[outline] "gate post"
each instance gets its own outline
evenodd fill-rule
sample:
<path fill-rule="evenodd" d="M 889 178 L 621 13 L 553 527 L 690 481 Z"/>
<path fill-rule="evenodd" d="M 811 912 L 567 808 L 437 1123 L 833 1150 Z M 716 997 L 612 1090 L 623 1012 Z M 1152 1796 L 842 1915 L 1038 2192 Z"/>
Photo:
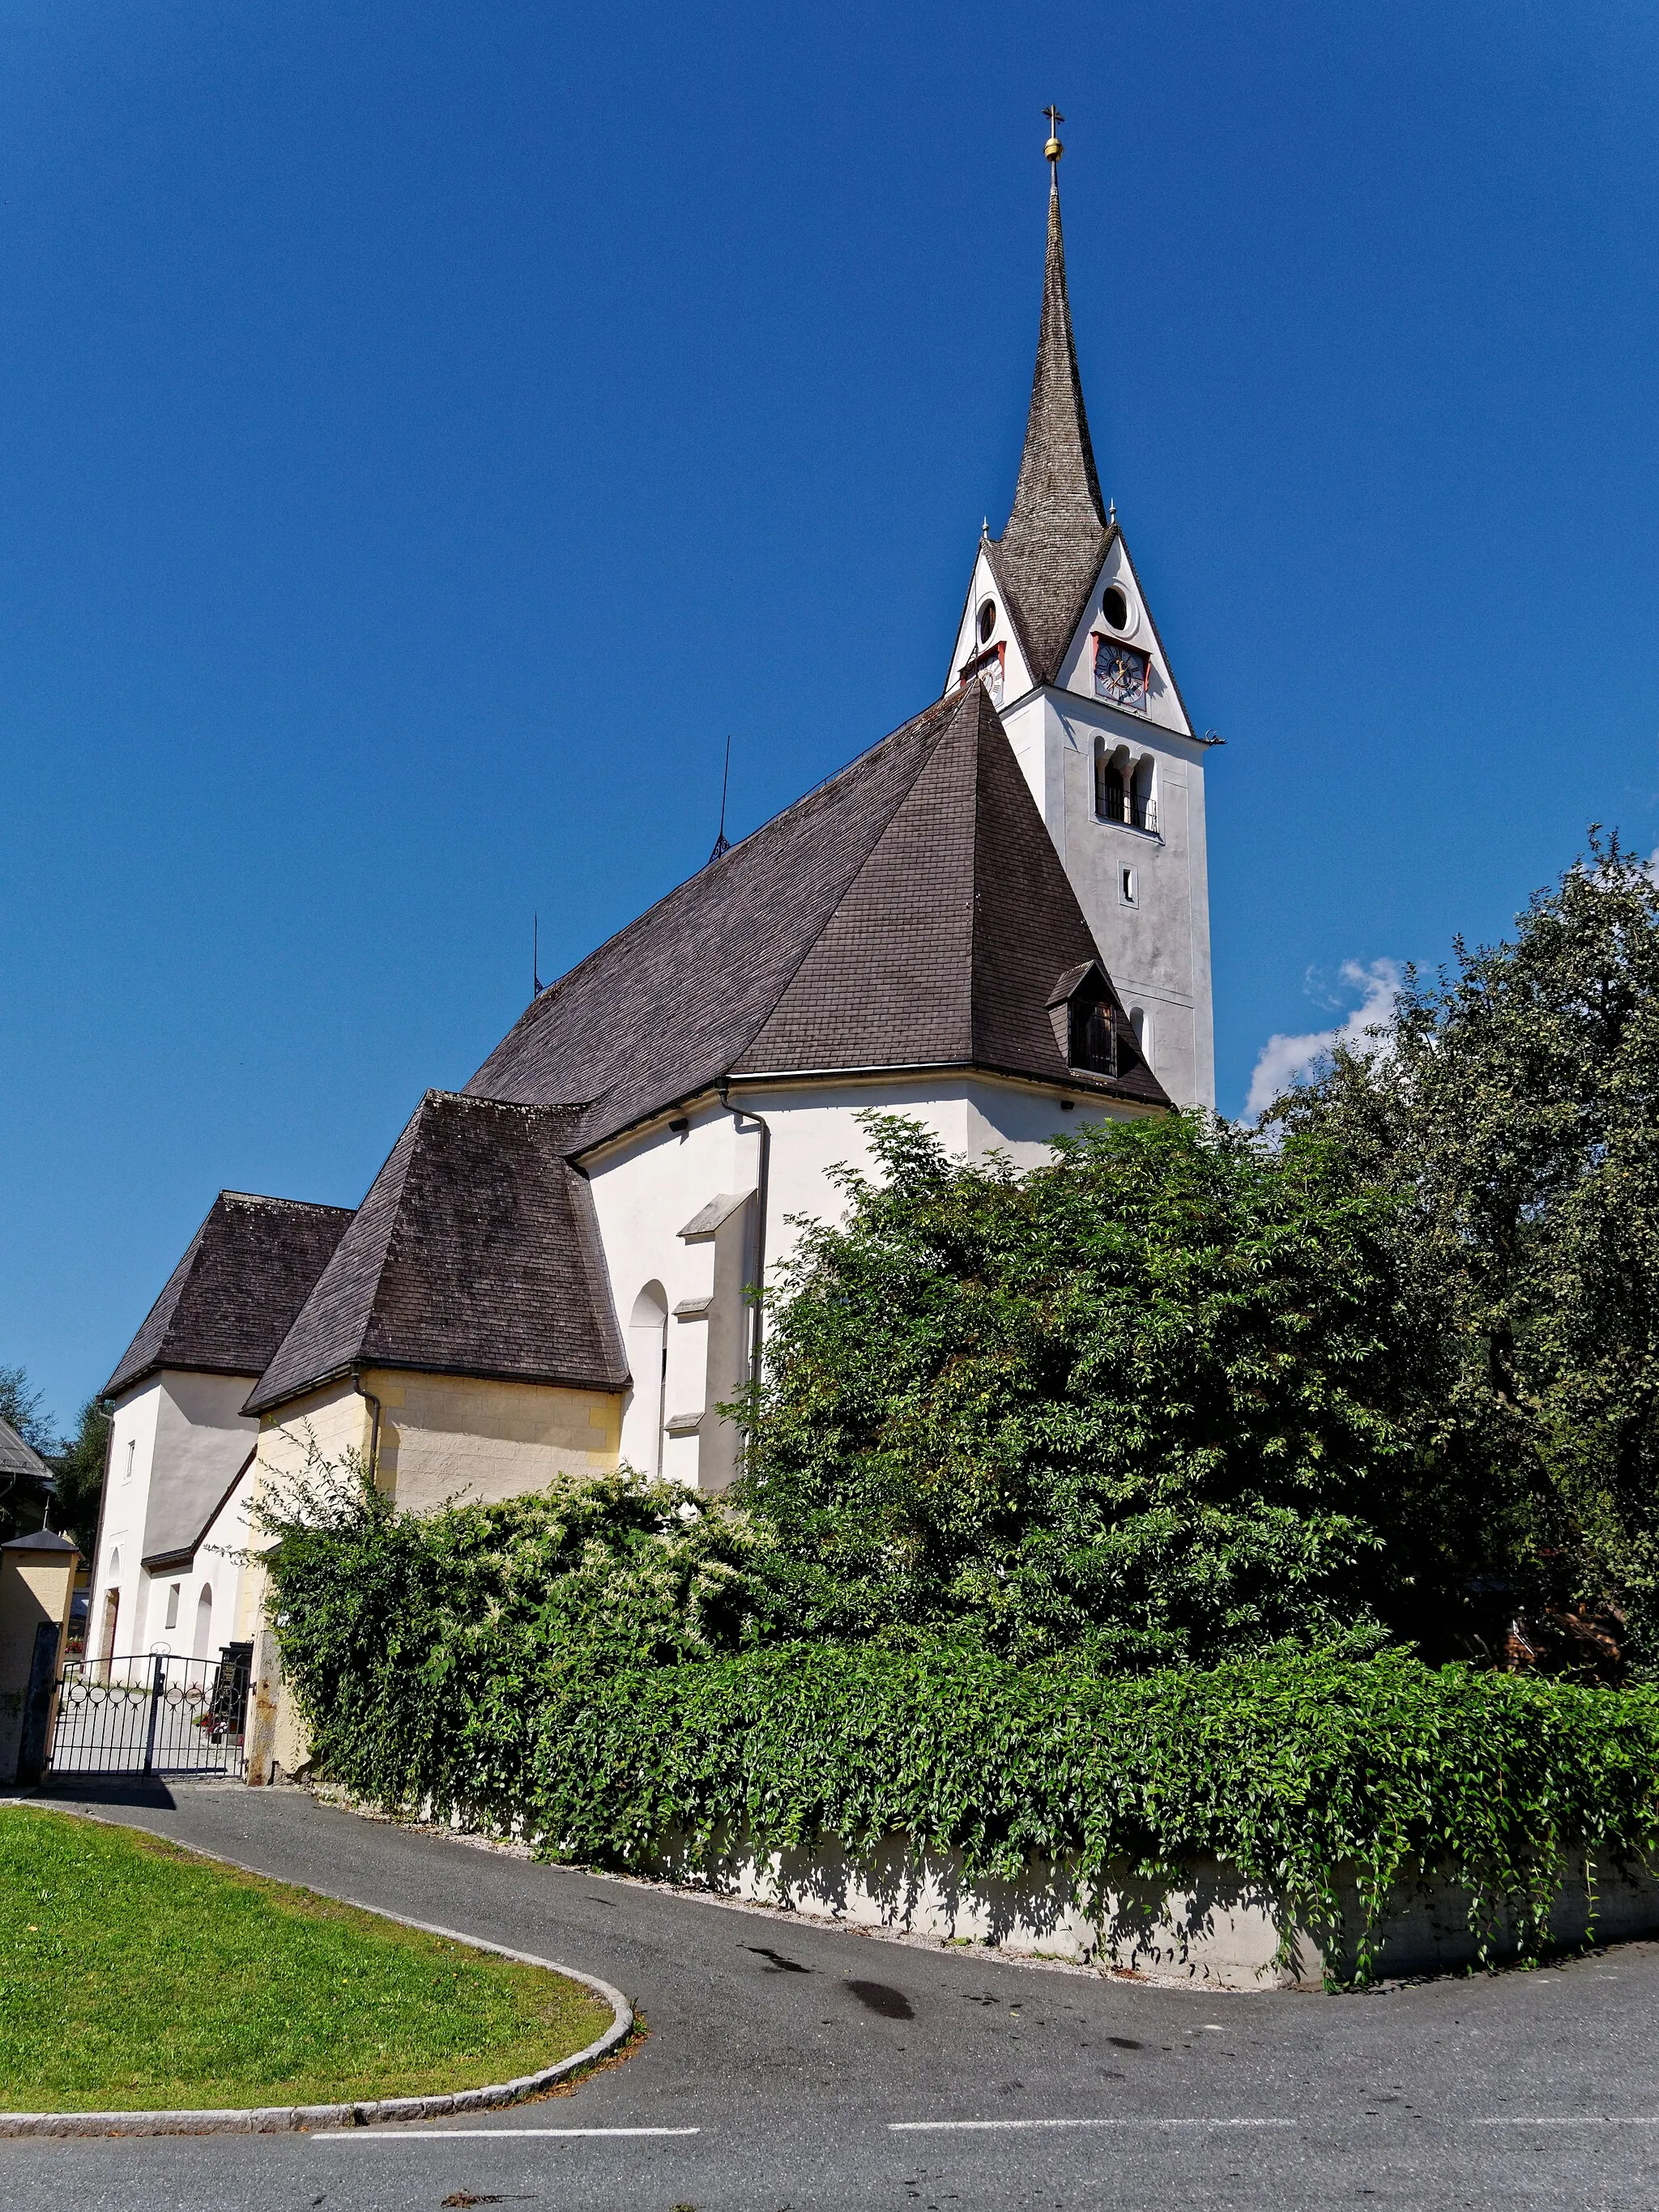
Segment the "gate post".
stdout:
<path fill-rule="evenodd" d="M 146 1775 L 153 1772 L 155 1747 L 160 1702 L 165 1688 L 166 1656 L 159 1652 L 153 1655 L 153 1672 L 150 1692 L 143 1771 Z"/>
<path fill-rule="evenodd" d="M 50 1750 L 50 1723 L 52 1711 L 60 1632 L 58 1623 L 44 1620 L 36 1626 L 30 1673 L 25 1694 L 16 1775 L 19 1785 L 36 1786 L 42 1778 Z"/>

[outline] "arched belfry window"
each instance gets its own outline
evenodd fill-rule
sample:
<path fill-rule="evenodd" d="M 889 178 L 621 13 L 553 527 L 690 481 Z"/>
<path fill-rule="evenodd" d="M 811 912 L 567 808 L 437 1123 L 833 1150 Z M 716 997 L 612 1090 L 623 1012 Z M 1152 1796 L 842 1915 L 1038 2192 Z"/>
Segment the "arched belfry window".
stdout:
<path fill-rule="evenodd" d="M 1108 754 L 1103 743 L 1097 747 L 1096 769 L 1096 811 L 1099 819 L 1121 823 L 1127 819 L 1127 790 L 1121 762 L 1115 754 Z"/>
<path fill-rule="evenodd" d="M 1097 818 L 1156 834 L 1158 823 L 1153 759 L 1148 755 L 1136 759 L 1124 744 L 1109 747 L 1107 738 L 1097 739 L 1095 762 L 1095 805 Z"/>

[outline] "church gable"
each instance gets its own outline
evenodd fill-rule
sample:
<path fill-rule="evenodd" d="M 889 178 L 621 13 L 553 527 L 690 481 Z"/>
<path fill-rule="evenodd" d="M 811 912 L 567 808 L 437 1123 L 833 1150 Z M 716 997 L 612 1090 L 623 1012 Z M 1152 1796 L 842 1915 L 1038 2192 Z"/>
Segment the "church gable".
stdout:
<path fill-rule="evenodd" d="M 982 682 L 993 702 L 998 708 L 1028 692 L 1034 680 L 1030 656 L 1010 601 L 994 564 L 992 546 L 982 538 L 958 630 L 945 688 L 948 694 L 976 677 Z"/>
<path fill-rule="evenodd" d="M 1060 688 L 1188 737 L 1195 735 L 1121 531 L 1114 525 L 1104 558 L 1093 579 L 1054 679 Z"/>

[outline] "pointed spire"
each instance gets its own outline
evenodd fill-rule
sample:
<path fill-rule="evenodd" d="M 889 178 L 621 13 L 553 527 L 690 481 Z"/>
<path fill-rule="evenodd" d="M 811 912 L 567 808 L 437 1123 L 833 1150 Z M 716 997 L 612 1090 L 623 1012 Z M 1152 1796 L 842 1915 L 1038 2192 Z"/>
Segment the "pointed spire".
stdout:
<path fill-rule="evenodd" d="M 1044 284 L 1038 346 L 1025 439 L 1012 510 L 996 550 L 1005 587 L 1036 661 L 1038 681 L 1050 679 L 1103 553 L 1109 524 L 1098 481 L 1080 383 L 1068 299 L 1057 177 L 1060 145 L 1052 121 L 1047 155 L 1051 165 Z"/>

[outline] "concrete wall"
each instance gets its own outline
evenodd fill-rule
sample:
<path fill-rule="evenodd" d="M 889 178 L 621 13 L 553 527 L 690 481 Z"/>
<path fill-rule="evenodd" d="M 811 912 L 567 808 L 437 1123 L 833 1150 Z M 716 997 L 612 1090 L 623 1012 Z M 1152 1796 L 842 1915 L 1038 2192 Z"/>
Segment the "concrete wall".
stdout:
<path fill-rule="evenodd" d="M 1126 1009 L 1144 1011 L 1152 1027 L 1149 1060 L 1176 1103 L 1214 1103 L 1214 1066 L 1203 746 L 1188 737 L 1079 695 L 1048 689 L 1031 695 L 1004 718 L 1010 738 Z M 1150 765 L 1156 830 L 1100 818 L 1095 807 L 1097 748 Z M 1124 870 L 1133 877 L 1133 903 L 1123 896 Z"/>
<path fill-rule="evenodd" d="M 1324 1935 L 1295 1923 L 1274 1894 L 1216 1862 L 1195 1862 L 1172 1892 L 1124 1875 L 1112 1887 L 1081 1889 L 1066 1869 L 1036 1862 L 1018 1882 L 965 1878 L 956 1854 L 925 1854 L 896 1837 L 854 1861 L 835 1844 L 790 1852 L 733 1851 L 710 1872 L 696 1869 L 685 1850 L 669 1844 L 651 1869 L 660 1875 L 834 1922 L 1232 1990 L 1321 1986 L 1328 1969 L 1342 1979 L 1353 1972 L 1355 1940 L 1364 1920 L 1352 1882 L 1344 1890 L 1342 1929 Z M 1377 1929 L 1374 1972 L 1391 1978 L 1468 1966 L 1478 1955 L 1467 1894 L 1432 1876 L 1401 1885 Z M 1596 1869 L 1598 1941 L 1659 1935 L 1659 1882 L 1642 1864 Z M 1571 1863 L 1550 1919 L 1552 1944 L 1567 1949 L 1583 1942 L 1592 1923 L 1582 1860 Z M 1505 1924 L 1493 1946 L 1499 1959 L 1516 1955 L 1512 1932 Z"/>
<path fill-rule="evenodd" d="M 384 1410 L 379 1454 L 379 1484 L 410 1510 L 428 1511 L 456 1497 L 492 1502 L 544 1488 L 559 1474 L 598 1473 L 616 1468 L 620 1446 L 621 1398 L 608 1394 L 477 1378 L 372 1370 L 364 1374 L 365 1387 L 380 1397 Z"/>

